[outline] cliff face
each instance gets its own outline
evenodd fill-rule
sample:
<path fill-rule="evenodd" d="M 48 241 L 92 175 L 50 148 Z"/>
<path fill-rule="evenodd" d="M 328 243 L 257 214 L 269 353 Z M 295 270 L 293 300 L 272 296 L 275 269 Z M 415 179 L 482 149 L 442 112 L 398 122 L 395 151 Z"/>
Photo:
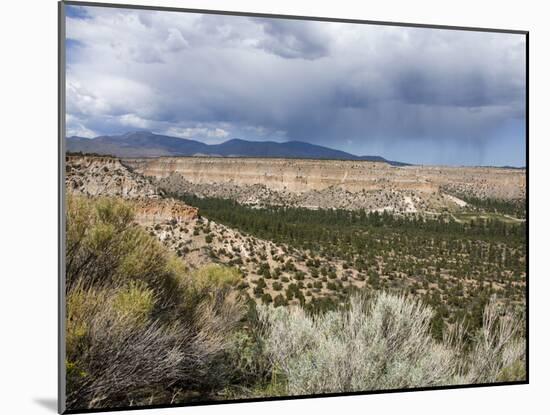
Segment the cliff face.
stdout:
<path fill-rule="evenodd" d="M 124 159 L 123 163 L 143 175 L 161 179 L 177 174 L 192 184 L 224 184 L 241 186 L 262 185 L 271 190 L 298 193 L 313 191 L 320 191 L 333 187 L 349 192 L 378 191 L 412 191 L 416 193 L 434 194 L 446 187 L 450 190 L 459 190 L 479 196 L 509 199 L 525 197 L 525 174 L 523 170 L 489 168 L 433 167 L 414 166 L 396 167 L 384 163 L 361 161 L 315 160 L 243 158 L 185 157 L 162 157 L 153 159 Z"/>
<path fill-rule="evenodd" d="M 337 186 L 342 189 L 351 192 L 375 190 L 387 187 L 390 182 L 394 187 L 432 192 L 438 190 L 433 184 L 425 180 L 418 180 L 399 170 L 390 170 L 388 164 L 376 162 L 324 160 L 233 158 L 179 157 L 164 157 L 153 159 L 125 159 L 124 163 L 146 176 L 165 178 L 174 173 L 178 173 L 192 183 L 200 184 L 227 183 L 242 185 L 262 184 L 272 190 L 298 193 L 314 190 L 322 190 L 332 186 Z"/>
<path fill-rule="evenodd" d="M 126 166 L 122 165 L 118 159 L 110 157 L 76 156 L 70 156 L 66 158 L 66 189 L 72 193 L 88 196 L 104 196 L 121 197 L 126 199 L 145 198 L 159 198 L 158 190 L 144 177 L 129 170 Z"/>
<path fill-rule="evenodd" d="M 182 223 L 190 220 L 194 220 L 198 218 L 198 209 L 187 205 L 179 201 L 171 199 L 139 199 L 134 201 L 134 207 L 136 214 L 136 221 L 143 226 L 153 226 L 157 224 L 170 222 L 177 223 Z"/>
<path fill-rule="evenodd" d="M 139 174 L 132 171 L 122 164 L 119 159 L 110 157 L 78 156 L 68 156 L 66 160 L 66 189 L 68 193 L 90 197 L 119 197 L 127 200 L 134 205 L 136 222 L 144 226 L 154 225 L 158 223 L 177 221 L 181 222 L 198 218 L 198 210 L 183 203 L 172 199 L 165 199 L 160 191 L 146 178 Z"/>

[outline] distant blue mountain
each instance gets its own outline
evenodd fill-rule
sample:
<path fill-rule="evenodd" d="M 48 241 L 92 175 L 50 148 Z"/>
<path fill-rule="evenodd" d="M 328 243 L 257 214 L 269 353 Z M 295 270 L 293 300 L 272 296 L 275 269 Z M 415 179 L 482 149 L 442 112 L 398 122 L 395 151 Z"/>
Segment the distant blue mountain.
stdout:
<path fill-rule="evenodd" d="M 280 143 L 269 141 L 250 141 L 239 139 L 232 139 L 220 144 L 210 145 L 194 140 L 155 134 L 150 132 L 139 131 L 113 136 L 101 136 L 91 139 L 77 136 L 67 137 L 66 142 L 66 148 L 68 152 L 92 153 L 122 157 L 190 156 L 247 157 L 278 158 L 331 159 L 346 160 L 359 160 L 385 162 L 395 166 L 404 166 L 409 164 L 395 161 L 387 160 L 379 156 L 357 156 L 346 152 L 304 142 L 292 141 Z"/>

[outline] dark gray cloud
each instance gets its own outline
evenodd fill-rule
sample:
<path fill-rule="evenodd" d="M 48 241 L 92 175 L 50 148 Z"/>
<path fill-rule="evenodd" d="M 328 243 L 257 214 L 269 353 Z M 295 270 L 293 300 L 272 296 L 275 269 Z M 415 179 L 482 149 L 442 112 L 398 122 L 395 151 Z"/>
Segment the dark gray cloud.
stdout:
<path fill-rule="evenodd" d="M 255 22 L 261 25 L 266 36 L 258 43 L 258 46 L 268 52 L 286 58 L 317 59 L 328 55 L 329 49 L 330 37 L 325 35 L 322 31 L 317 30 L 317 26 L 315 23 L 291 20 L 271 19 L 255 19 Z"/>
<path fill-rule="evenodd" d="M 67 29 L 68 42 L 67 99 L 69 133 L 91 136 L 142 129 L 213 142 L 235 137 L 259 140 L 303 140 L 361 154 L 375 154 L 415 162 L 467 164 L 523 164 L 525 153 L 523 128 L 525 121 L 525 40 L 519 35 L 242 17 L 91 8 L 69 15 Z"/>

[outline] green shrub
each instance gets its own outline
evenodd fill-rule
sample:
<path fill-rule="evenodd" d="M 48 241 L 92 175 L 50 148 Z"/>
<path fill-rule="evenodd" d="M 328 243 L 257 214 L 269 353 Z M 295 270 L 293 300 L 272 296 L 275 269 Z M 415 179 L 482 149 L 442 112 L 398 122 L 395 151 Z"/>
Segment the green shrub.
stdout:
<path fill-rule="evenodd" d="M 274 299 L 274 303 L 272 304 L 276 307 L 289 305 L 286 299 L 284 298 L 282 294 L 278 294 Z"/>
<path fill-rule="evenodd" d="M 242 273 L 237 267 L 229 267 L 218 264 L 210 264 L 200 268 L 193 273 L 193 279 L 199 287 L 218 287 L 220 288 L 232 286 L 236 286 L 242 279 Z"/>
<path fill-rule="evenodd" d="M 130 281 L 127 285 L 123 287 L 115 294 L 113 304 L 113 309 L 124 318 L 128 318 L 137 323 L 137 324 L 146 322 L 152 312 L 155 301 L 153 291 L 148 288 L 146 284 L 140 281 Z"/>
<path fill-rule="evenodd" d="M 272 303 L 273 300 L 271 295 L 268 293 L 264 293 L 261 298 L 263 304 L 268 304 Z"/>
<path fill-rule="evenodd" d="M 233 332 L 244 315 L 243 303 L 237 291 L 230 289 L 242 277 L 237 270 L 216 265 L 206 267 L 190 274 L 185 264 L 145 231 L 133 223 L 133 203 L 115 199 L 93 199 L 69 197 L 67 203 L 66 347 L 67 403 L 69 409 L 83 409 L 113 407 L 141 403 L 165 403 L 177 398 L 178 390 L 186 390 L 199 395 L 207 396 L 226 387 L 232 368 L 222 358 L 231 344 Z"/>

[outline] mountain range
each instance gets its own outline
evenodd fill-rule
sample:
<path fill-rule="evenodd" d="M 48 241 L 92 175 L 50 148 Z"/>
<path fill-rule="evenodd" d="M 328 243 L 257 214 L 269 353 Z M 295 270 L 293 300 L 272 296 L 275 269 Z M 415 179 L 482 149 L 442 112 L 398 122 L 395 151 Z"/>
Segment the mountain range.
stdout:
<path fill-rule="evenodd" d="M 169 156 L 204 156 L 237 157 L 286 158 L 316 159 L 359 160 L 385 162 L 394 166 L 404 166 L 409 164 L 396 161 L 388 160 L 379 156 L 359 156 L 322 146 L 299 141 L 278 142 L 266 141 L 249 141 L 235 138 L 219 144 L 207 144 L 194 140 L 155 134 L 151 132 L 139 131 L 120 135 L 106 136 L 100 136 L 92 139 L 78 136 L 66 137 L 66 151 L 71 152 L 91 153 L 121 157 L 130 157 L 135 158 Z"/>

